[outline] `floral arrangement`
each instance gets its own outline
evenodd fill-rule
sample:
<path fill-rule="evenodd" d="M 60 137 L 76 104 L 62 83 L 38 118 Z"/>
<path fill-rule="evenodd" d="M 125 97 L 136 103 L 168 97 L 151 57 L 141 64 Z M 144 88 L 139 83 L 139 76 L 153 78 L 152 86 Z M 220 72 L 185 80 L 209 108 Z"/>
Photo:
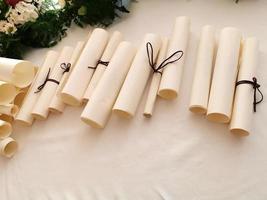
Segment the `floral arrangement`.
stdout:
<path fill-rule="evenodd" d="M 66 30 L 70 27 L 73 22 L 82 27 L 86 24 L 107 26 L 111 24 L 115 18 L 119 16 L 118 12 L 129 12 L 126 8 L 130 1 L 114 0 L 0 0 L 0 56 L 4 57 L 21 58 L 28 47 L 50 47 L 58 43 L 66 34 Z"/>

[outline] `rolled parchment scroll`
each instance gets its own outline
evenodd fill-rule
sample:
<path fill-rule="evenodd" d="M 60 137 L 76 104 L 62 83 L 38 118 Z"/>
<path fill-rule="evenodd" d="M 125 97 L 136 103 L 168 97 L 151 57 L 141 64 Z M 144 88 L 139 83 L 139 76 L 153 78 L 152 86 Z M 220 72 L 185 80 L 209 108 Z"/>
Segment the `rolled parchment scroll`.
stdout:
<path fill-rule="evenodd" d="M 100 59 L 108 41 L 108 32 L 103 29 L 96 28 L 92 33 L 82 52 L 82 53 L 73 70 L 61 93 L 61 97 L 63 102 L 69 105 L 78 106 L 82 104 L 82 100 L 85 92 L 87 88 L 92 76 L 98 61 Z"/>
<path fill-rule="evenodd" d="M 161 46 L 161 40 L 160 36 L 153 34 L 146 34 L 146 35 L 134 59 L 131 67 L 128 73 L 115 104 L 113 108 L 113 112 L 123 117 L 127 117 L 128 118 L 134 116 L 135 113 L 144 91 L 146 85 L 150 75 L 152 71 L 152 69 L 149 63 L 147 48 L 146 47 L 148 42 L 152 45 L 154 54 L 153 59 L 153 63 L 155 62 L 158 53 Z"/>
<path fill-rule="evenodd" d="M 203 27 L 199 44 L 195 70 L 192 88 L 191 91 L 191 98 L 189 106 L 189 110 L 194 113 L 201 114 L 206 114 L 207 111 L 209 95 L 212 75 L 213 64 L 215 48 L 215 29 L 211 26 L 208 25 Z"/>
<path fill-rule="evenodd" d="M 23 88 L 28 86 L 29 85 L 30 85 L 34 78 L 35 74 L 35 67 L 31 62 L 27 61 L 14 59 L 0 57 L 0 80 L 10 83 L 11 83 L 17 87 Z"/>
<path fill-rule="evenodd" d="M 181 59 L 177 62 L 168 65 L 168 67 L 164 68 L 162 76 L 158 94 L 161 97 L 165 99 L 173 99 L 177 97 L 179 92 L 179 90 L 181 83 L 182 75 L 183 71 L 183 67 L 187 53 L 187 49 L 190 31 L 190 19 L 187 17 L 183 16 L 177 18 L 176 21 L 171 38 L 170 38 L 167 56 L 171 55 L 175 51 L 179 50 L 183 51 L 184 54 Z"/>
<path fill-rule="evenodd" d="M 131 43 L 127 42 L 122 42 L 118 47 L 113 56 L 109 64 L 109 66 L 105 71 L 101 79 L 95 89 L 95 90 L 87 104 L 80 118 L 86 123 L 96 128 L 103 128 L 106 124 L 111 113 L 112 109 L 128 71 L 131 65 L 131 63 L 135 54 L 135 49 Z"/>
<path fill-rule="evenodd" d="M 69 69 L 70 71 L 71 64 L 69 63 L 71 56 L 73 52 L 73 48 L 68 46 L 67 46 L 62 49 L 62 51 L 55 65 L 51 70 L 51 73 L 46 77 L 49 78 L 45 80 L 44 83 L 39 86 L 39 90 L 41 92 L 40 96 L 38 100 L 34 106 L 32 111 L 32 115 L 37 119 L 42 119 L 40 120 L 46 119 L 49 113 L 49 106 L 51 102 L 53 97 L 56 95 L 56 91 L 62 77 L 64 73 L 68 73 Z M 42 86 L 43 84 L 43 88 L 40 88 Z"/>
<path fill-rule="evenodd" d="M 12 157 L 17 151 L 18 149 L 18 144 L 13 138 L 9 137 L 7 138 L 6 138 L 2 140 L 0 140 L 0 154 L 8 158 Z"/>
<path fill-rule="evenodd" d="M 86 91 L 84 95 L 83 100 L 88 101 L 90 98 L 94 90 L 102 76 L 105 70 L 108 66 L 108 64 L 115 51 L 122 39 L 123 38 L 121 33 L 117 31 L 115 31 L 112 35 L 99 62 L 95 71 L 90 82 Z"/>
<path fill-rule="evenodd" d="M 57 96 L 60 96 L 60 94 L 68 79 L 75 66 L 77 61 L 79 58 L 84 47 L 85 43 L 84 41 L 79 41 L 75 47 L 72 55 L 70 60 L 71 66 L 70 71 L 68 73 L 64 73 L 64 75 L 63 75 L 57 90 Z"/>
<path fill-rule="evenodd" d="M 156 100 L 159 87 L 161 78 L 161 74 L 159 73 L 153 73 L 151 82 L 147 98 L 143 114 L 146 117 L 151 117 L 154 109 L 154 107 Z M 168 38 L 164 37 L 166 38 L 162 38 L 162 43 L 157 60 L 157 65 L 162 62 L 166 57 L 168 46 Z M 159 71 L 162 72 L 162 71 L 163 70 Z"/>
<path fill-rule="evenodd" d="M 233 109 L 232 117 L 230 125 L 230 131 L 235 134 L 240 135 L 245 135 L 243 136 L 249 135 L 252 130 L 253 112 L 254 90 L 252 85 L 245 84 L 241 84 L 236 86 L 236 90 Z M 256 69 L 258 65 L 259 53 L 259 46 L 257 38 L 248 38 L 244 40 L 242 54 L 240 61 L 240 67 L 237 81 L 248 80 L 252 81 L 252 77 L 256 77 Z"/>
<path fill-rule="evenodd" d="M 34 106 L 38 99 L 41 93 L 36 91 L 38 91 L 38 87 L 44 82 L 48 73 L 49 69 L 54 67 L 58 58 L 59 54 L 55 51 L 48 51 L 44 62 L 42 66 L 39 70 L 33 83 L 29 89 L 24 100 L 22 105 L 16 117 L 15 118 L 16 121 L 20 122 L 25 125 L 29 125 L 28 126 L 32 125 L 34 119 L 31 114 L 32 111 Z"/>
<path fill-rule="evenodd" d="M 209 99 L 207 115 L 207 119 L 211 121 L 223 123 L 227 123 L 231 120 L 232 107 L 235 89 L 235 85 L 237 77 L 239 56 L 241 38 L 241 34 L 239 30 L 235 28 L 227 27 L 222 30 L 220 37 L 214 70 L 211 87 Z"/>

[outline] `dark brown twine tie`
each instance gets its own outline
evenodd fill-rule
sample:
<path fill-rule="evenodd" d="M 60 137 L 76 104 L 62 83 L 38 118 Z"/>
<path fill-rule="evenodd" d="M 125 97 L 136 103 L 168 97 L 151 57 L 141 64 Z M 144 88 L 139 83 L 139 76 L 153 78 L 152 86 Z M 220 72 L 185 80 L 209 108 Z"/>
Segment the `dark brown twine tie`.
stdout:
<path fill-rule="evenodd" d="M 51 69 L 50 67 L 48 71 L 48 72 L 44 81 L 39 87 L 38 85 L 37 91 L 33 92 L 36 93 L 42 92 L 40 91 L 45 87 L 46 83 L 50 81 L 51 82 L 55 82 L 53 83 L 59 84 L 59 81 L 58 81 L 54 79 L 50 79 L 49 77 Z"/>
<path fill-rule="evenodd" d="M 146 43 L 146 47 L 148 59 L 149 64 L 153 71 L 153 73 L 159 73 L 161 76 L 163 72 L 159 71 L 168 65 L 173 63 L 181 59 L 184 54 L 184 52 L 180 50 L 177 51 L 172 54 L 164 60 L 162 61 L 160 65 L 156 66 L 156 63 L 152 60 L 154 60 L 154 56 L 153 47 L 151 43 L 150 42 Z M 172 59 L 179 54 L 181 55 L 177 58 L 173 60 L 170 59 Z"/>
<path fill-rule="evenodd" d="M 110 62 L 106 61 L 98 60 L 98 61 L 95 67 L 88 66 L 89 69 L 96 69 L 99 64 L 101 64 L 107 67 L 109 63 Z"/>
<path fill-rule="evenodd" d="M 63 74 L 70 71 L 71 65 L 71 63 L 61 63 L 60 67 L 61 67 L 62 70 L 63 68 Z"/>
<path fill-rule="evenodd" d="M 261 92 L 259 88 L 260 88 L 260 86 L 257 82 L 257 78 L 255 77 L 253 77 L 251 82 L 251 80 L 241 80 L 237 82 L 236 81 L 236 86 L 243 84 L 249 84 L 253 86 L 254 92 L 253 108 L 254 112 L 256 112 L 256 108 L 257 104 L 258 104 L 262 102 L 264 97 L 262 92 Z M 260 100 L 257 101 L 257 91 L 258 91 L 260 95 L 261 95 Z"/>

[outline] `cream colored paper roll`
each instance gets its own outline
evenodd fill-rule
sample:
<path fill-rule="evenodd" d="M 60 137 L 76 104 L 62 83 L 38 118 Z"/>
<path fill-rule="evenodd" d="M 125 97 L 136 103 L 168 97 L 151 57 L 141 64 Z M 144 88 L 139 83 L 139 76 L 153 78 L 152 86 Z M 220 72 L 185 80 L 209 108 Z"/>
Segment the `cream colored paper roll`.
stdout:
<path fill-rule="evenodd" d="M 151 117 L 154 109 L 154 107 L 156 100 L 159 87 L 161 78 L 161 74 L 159 73 L 153 73 L 153 74 L 149 90 L 145 106 L 143 114 L 146 117 Z M 168 45 L 168 38 L 162 38 L 162 43 L 157 60 L 157 65 L 158 65 L 163 62 L 166 58 L 167 51 Z M 162 72 L 162 70 L 159 71 Z"/>
<path fill-rule="evenodd" d="M 215 46 L 215 32 L 214 27 L 207 25 L 202 28 L 202 31 L 198 48 L 198 55 L 197 55 L 195 71 L 194 76 L 193 83 L 191 91 L 191 98 L 189 106 L 189 110 L 194 113 L 201 114 L 206 114 L 208 105 L 209 94 L 212 75 L 213 60 L 214 56 Z"/>
<path fill-rule="evenodd" d="M 187 53 L 187 47 L 189 38 L 190 30 L 190 20 L 188 17 L 182 16 L 184 17 L 177 17 L 176 21 L 170 41 L 167 56 L 168 56 L 175 52 L 176 51 L 180 50 L 184 53 L 181 59 L 178 61 L 174 63 L 169 65 L 165 68 L 164 68 L 162 76 L 159 90 L 158 95 L 163 98 L 166 99 L 173 99 L 177 97 L 178 95 L 181 83 L 182 75 L 183 71 L 183 67 Z"/>
<path fill-rule="evenodd" d="M 48 81 L 43 88 L 37 102 L 36 103 L 32 111 L 32 114 L 34 118 L 43 120 L 46 119 L 49 113 L 49 106 L 51 102 L 53 97 L 56 96 L 56 92 L 58 85 L 57 83 L 50 81 Z M 49 79 L 55 80 L 59 82 L 60 84 L 60 81 L 64 73 L 67 73 L 67 69 L 71 56 L 73 52 L 73 48 L 68 46 L 67 46 L 62 49 L 62 51 L 58 59 L 49 76 Z"/>
<path fill-rule="evenodd" d="M 230 125 L 230 129 L 232 133 L 239 135 L 245 135 L 243 136 L 249 135 L 252 129 L 253 113 L 254 90 L 252 86 L 247 84 L 241 84 L 236 87 L 236 90 L 232 115 L 232 117 Z M 244 42 L 243 46 L 242 55 L 240 63 L 240 67 L 238 77 L 238 81 L 244 80 L 248 80 L 252 81 L 252 78 L 256 76 L 256 69 L 258 65 L 259 52 L 258 41 L 256 38 L 247 38 Z"/>
<path fill-rule="evenodd" d="M 10 123 L 6 121 L 0 120 L 0 139 L 2 139 L 6 138 L 10 136 L 12 132 L 12 127 Z"/>
<path fill-rule="evenodd" d="M 28 61 L 13 59 L 0 57 L 0 80 L 7 81 L 5 82 L 11 83 L 18 87 L 22 88 L 26 87 L 31 84 L 32 80 L 34 79 L 35 73 L 34 65 L 30 62 Z"/>
<path fill-rule="evenodd" d="M 39 69 L 35 79 L 29 90 L 17 115 L 15 119 L 16 121 L 20 122 L 25 125 L 29 125 L 28 126 L 32 125 L 34 119 L 31 114 L 31 113 L 36 102 L 37 102 L 41 92 L 37 93 L 36 92 L 38 87 L 43 84 L 45 80 L 49 70 L 49 68 L 53 68 L 55 65 L 59 54 L 57 52 L 53 51 L 48 51 L 44 62 L 41 68 L 42 69 Z"/>
<path fill-rule="evenodd" d="M 17 93 L 16 87 L 11 84 L 1 81 L 0 82 L 0 105 L 4 105 L 9 103 L 13 101 Z"/>
<path fill-rule="evenodd" d="M 122 42 L 118 47 L 111 60 L 108 67 L 105 71 L 90 100 L 87 104 L 80 118 L 86 123 L 96 128 L 103 128 L 106 124 L 111 113 L 112 109 L 128 71 L 131 65 L 131 63 L 135 54 L 135 49 L 131 43 L 127 42 Z"/>
<path fill-rule="evenodd" d="M 24 99 L 30 87 L 28 87 L 23 89 L 22 89 L 17 92 L 17 94 L 14 99 L 13 104 L 19 107 L 19 109 L 22 105 Z"/>
<path fill-rule="evenodd" d="M 2 140 L 0 140 L 0 151 L 1 155 L 2 155 L 9 158 L 11 157 L 17 152 L 18 148 L 18 144 L 13 138 L 9 137 L 7 138 L 6 138 Z"/>
<path fill-rule="evenodd" d="M 70 66 L 69 70 L 64 73 L 63 74 L 60 80 L 60 82 L 56 90 L 56 94 L 53 96 L 48 108 L 51 112 L 56 113 L 61 113 L 63 112 L 65 108 L 65 104 L 61 99 L 60 95 L 57 95 L 59 90 L 61 89 L 60 83 L 61 83 L 63 78 L 65 79 L 64 75 L 70 73 L 71 68 L 73 67 L 72 62 L 73 64 L 76 60 L 73 59 L 77 59 L 77 49 L 66 47 L 67 48 L 64 48 L 58 61 L 57 60 L 57 65 L 61 65 L 61 63 L 70 64 Z M 66 57 L 70 55 L 71 52 L 71 57 Z M 70 60 L 69 61 L 69 62 L 66 61 Z"/>
<path fill-rule="evenodd" d="M 64 87 L 61 93 L 61 97 L 63 102 L 70 105 L 74 106 L 78 106 L 82 104 L 82 99 L 90 81 L 94 71 L 94 69 L 104 50 L 108 40 L 108 32 L 103 29 L 98 28 L 93 31 L 91 36 L 88 41 L 79 59 L 76 64 L 76 65 Z"/>
<path fill-rule="evenodd" d="M 123 38 L 121 33 L 117 31 L 115 31 L 112 35 L 108 43 L 102 56 L 100 60 L 104 62 L 109 62 L 119 44 L 122 40 L 122 38 Z M 101 64 L 98 64 L 96 69 L 94 73 L 86 91 L 83 98 L 84 101 L 88 101 L 90 98 L 94 90 L 102 76 L 107 66 L 104 65 L 100 63 Z"/>
<path fill-rule="evenodd" d="M 68 79 L 75 66 L 77 61 L 79 58 L 82 51 L 84 47 L 85 43 L 84 41 L 79 41 L 74 49 L 73 53 L 70 60 L 71 66 L 70 71 L 68 73 L 64 73 L 57 90 L 57 96 L 60 96 L 60 94 Z"/>
<path fill-rule="evenodd" d="M 236 79 L 237 79 L 238 65 L 241 38 L 241 34 L 239 30 L 235 28 L 227 27 L 222 30 L 220 37 L 214 70 L 211 87 L 209 99 L 207 115 L 207 119 L 211 121 L 223 123 L 228 123 L 231 118 L 232 107 L 234 95 Z"/>
<path fill-rule="evenodd" d="M 154 53 L 153 63 L 155 61 L 158 53 L 161 46 L 161 39 L 158 35 L 152 34 L 146 34 L 146 35 L 134 59 L 131 67 L 128 73 L 119 95 L 113 108 L 113 112 L 123 117 L 127 117 L 128 118 L 134 116 L 135 113 L 142 96 L 144 90 L 152 70 L 149 64 L 147 52 L 146 45 L 149 41 L 152 44 Z"/>
<path fill-rule="evenodd" d="M 4 105 L 0 105 L 0 114 L 4 114 L 12 116 L 15 116 L 18 112 L 19 109 L 17 105 L 11 104 L 8 104 Z"/>

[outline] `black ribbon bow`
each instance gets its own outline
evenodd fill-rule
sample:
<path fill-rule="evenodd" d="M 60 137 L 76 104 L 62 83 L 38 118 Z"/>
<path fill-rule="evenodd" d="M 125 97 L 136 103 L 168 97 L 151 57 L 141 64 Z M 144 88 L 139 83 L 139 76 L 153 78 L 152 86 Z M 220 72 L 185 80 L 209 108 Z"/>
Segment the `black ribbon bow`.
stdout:
<path fill-rule="evenodd" d="M 162 72 L 160 70 L 167 66 L 168 65 L 173 63 L 181 59 L 184 53 L 183 51 L 179 50 L 175 52 L 168 57 L 164 60 L 162 61 L 160 65 L 156 66 L 156 63 L 152 60 L 154 60 L 154 56 L 153 47 L 151 43 L 149 42 L 147 43 L 146 44 L 146 48 L 147 52 L 148 60 L 150 66 L 153 70 L 154 73 L 160 73 L 162 76 Z M 181 55 L 177 58 L 173 60 L 170 60 L 174 57 L 179 54 Z"/>
<path fill-rule="evenodd" d="M 70 71 L 71 65 L 71 63 L 61 63 L 60 67 L 61 67 L 62 70 L 63 68 L 63 74 Z"/>
<path fill-rule="evenodd" d="M 251 80 L 241 80 L 237 82 L 236 81 L 236 86 L 243 84 L 249 84 L 253 86 L 254 92 L 253 108 L 254 112 L 256 112 L 256 105 L 262 102 L 264 97 L 263 98 L 263 93 L 261 92 L 259 88 L 260 88 L 260 86 L 257 82 L 257 78 L 255 77 L 253 77 L 251 82 Z M 261 96 L 260 100 L 257 101 L 257 90 Z"/>
<path fill-rule="evenodd" d="M 50 79 L 49 77 L 51 69 L 49 68 L 47 75 L 44 82 L 39 86 L 38 85 L 37 91 L 33 92 L 35 93 L 39 93 L 45 86 L 48 81 L 53 82 L 57 84 L 59 84 L 59 81 L 58 81 L 54 79 Z"/>

